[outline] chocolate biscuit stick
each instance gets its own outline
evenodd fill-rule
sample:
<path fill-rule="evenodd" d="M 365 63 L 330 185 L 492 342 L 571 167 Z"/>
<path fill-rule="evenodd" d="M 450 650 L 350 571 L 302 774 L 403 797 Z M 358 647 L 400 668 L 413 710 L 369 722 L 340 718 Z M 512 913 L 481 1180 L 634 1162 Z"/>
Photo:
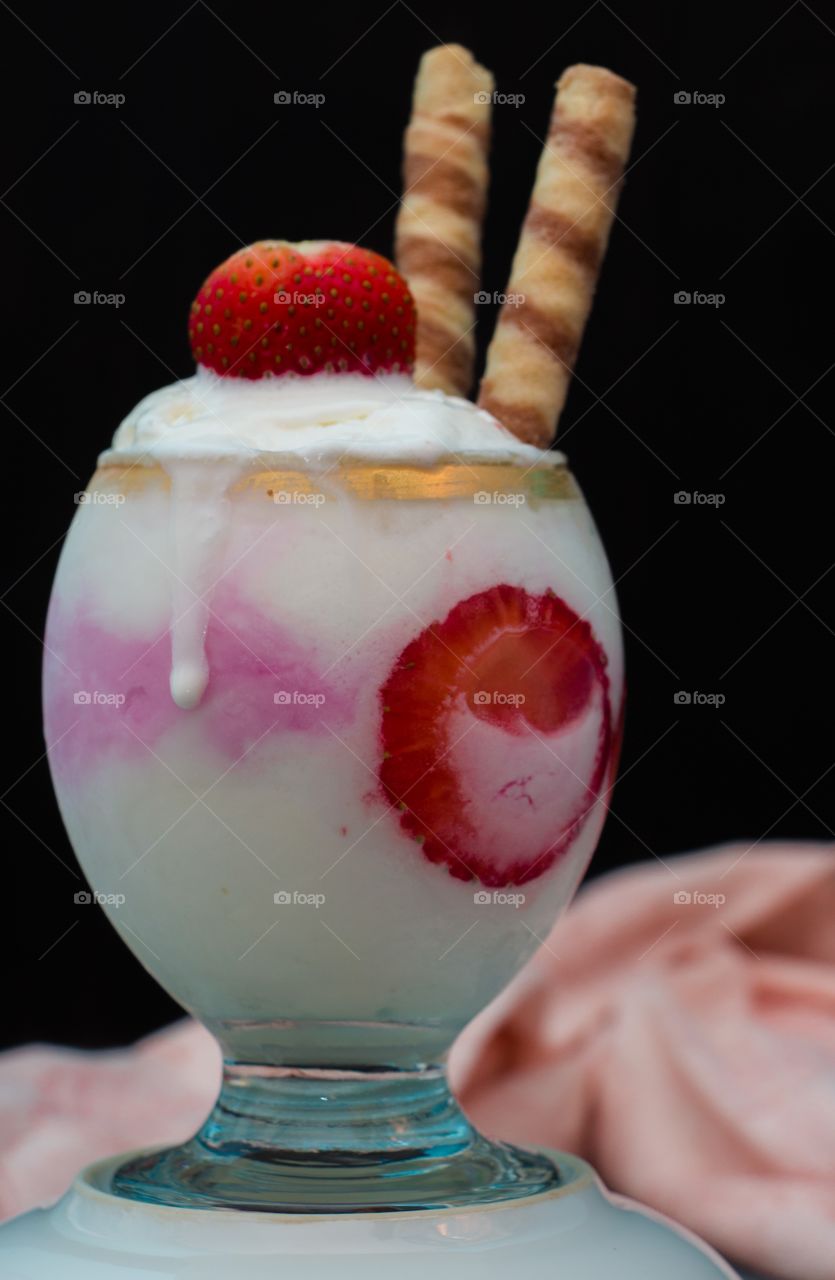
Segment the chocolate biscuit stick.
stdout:
<path fill-rule="evenodd" d="M 395 241 L 397 266 L 409 283 L 418 312 L 415 379 L 417 386 L 463 396 L 469 392 L 473 381 L 475 296 L 479 288 L 481 257 L 481 232 L 488 180 L 487 156 L 494 78 L 460 45 L 441 45 L 422 56 L 415 83 L 411 119 L 404 138 L 404 196 L 397 218 Z"/>
<path fill-rule="evenodd" d="M 546 146 L 542 154 L 507 288 L 508 301 L 503 306 L 489 350 L 477 401 L 522 440 L 546 449 L 552 442 L 591 305 L 613 218 L 634 128 L 634 86 L 608 70 L 582 64 L 568 68 L 561 77 Z"/>

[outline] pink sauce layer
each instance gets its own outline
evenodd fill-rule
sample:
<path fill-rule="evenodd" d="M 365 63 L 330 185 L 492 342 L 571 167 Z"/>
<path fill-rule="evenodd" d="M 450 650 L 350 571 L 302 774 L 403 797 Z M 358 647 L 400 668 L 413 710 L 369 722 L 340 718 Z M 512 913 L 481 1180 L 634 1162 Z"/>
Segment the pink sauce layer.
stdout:
<path fill-rule="evenodd" d="M 350 656 L 327 676 L 321 674 L 330 662 L 317 656 L 316 647 L 233 597 L 218 595 L 213 603 L 205 640 L 211 676 L 199 708 L 184 711 L 173 702 L 170 691 L 171 645 L 168 629 L 153 637 L 121 638 L 90 621 L 82 603 L 69 608 L 54 599 L 47 624 L 45 671 L 45 728 L 51 763 L 56 775 L 79 777 L 105 757 L 129 758 L 157 748 L 165 733 L 181 724 L 196 723 L 209 748 L 231 763 L 243 758 L 261 739 L 282 732 L 328 734 L 326 723 L 336 730 L 352 719 L 359 685 L 356 658 Z"/>

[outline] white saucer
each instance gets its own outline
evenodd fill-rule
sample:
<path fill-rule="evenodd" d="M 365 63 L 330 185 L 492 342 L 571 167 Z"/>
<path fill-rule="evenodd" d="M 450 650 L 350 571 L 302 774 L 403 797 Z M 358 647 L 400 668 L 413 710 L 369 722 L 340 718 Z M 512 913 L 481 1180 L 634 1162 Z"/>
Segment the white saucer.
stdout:
<path fill-rule="evenodd" d="M 566 1184 L 554 1191 L 511 1202 L 472 1208 L 391 1213 L 298 1215 L 166 1208 L 114 1197 L 108 1190 L 113 1169 L 126 1157 L 100 1162 L 81 1173 L 69 1193 L 51 1209 L 34 1211 L 0 1228 L 0 1274 L 4 1280 L 276 1280 L 277 1275 L 297 1280 L 443 1280 L 532 1280 L 558 1274 L 561 1280 L 701 1280 L 735 1276 L 726 1263 L 689 1233 L 625 1200 L 605 1193 L 592 1169 L 577 1157 L 553 1153 Z"/>

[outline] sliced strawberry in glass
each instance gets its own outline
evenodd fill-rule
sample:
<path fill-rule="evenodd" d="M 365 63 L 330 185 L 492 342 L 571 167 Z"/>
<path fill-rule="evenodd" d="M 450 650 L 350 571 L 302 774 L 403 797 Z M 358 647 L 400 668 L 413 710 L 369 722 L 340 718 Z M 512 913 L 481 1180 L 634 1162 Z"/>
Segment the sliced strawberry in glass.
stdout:
<path fill-rule="evenodd" d="M 400 823 L 430 861 L 445 864 L 453 876 L 494 886 L 525 883 L 542 875 L 572 843 L 605 786 L 612 743 L 612 731 L 606 658 L 589 625 L 552 592 L 534 596 L 519 588 L 503 584 L 459 602 L 442 622 L 431 625 L 405 648 L 382 690 L 382 761 L 379 774 L 386 796 L 400 809 Z"/>

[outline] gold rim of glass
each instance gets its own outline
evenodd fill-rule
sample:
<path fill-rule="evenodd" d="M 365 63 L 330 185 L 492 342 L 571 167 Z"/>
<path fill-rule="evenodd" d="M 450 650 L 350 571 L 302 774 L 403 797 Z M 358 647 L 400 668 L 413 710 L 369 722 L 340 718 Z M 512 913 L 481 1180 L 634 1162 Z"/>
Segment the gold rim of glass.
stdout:
<path fill-rule="evenodd" d="M 262 495 L 273 501 L 281 501 L 285 495 L 323 495 L 326 500 L 346 491 L 359 499 L 434 500 L 467 497 L 477 500 L 483 494 L 485 503 L 497 495 L 522 495 L 529 501 L 580 498 L 580 491 L 566 464 L 531 465 L 493 461 L 465 461 L 449 460 L 426 466 L 343 460 L 335 466 L 320 471 L 301 468 L 265 466 L 256 460 L 252 469 L 232 483 L 228 492 L 234 495 Z M 172 480 L 162 466 L 120 462 L 106 460 L 100 464 L 88 487 L 88 491 L 125 495 L 151 488 L 169 489 Z"/>

